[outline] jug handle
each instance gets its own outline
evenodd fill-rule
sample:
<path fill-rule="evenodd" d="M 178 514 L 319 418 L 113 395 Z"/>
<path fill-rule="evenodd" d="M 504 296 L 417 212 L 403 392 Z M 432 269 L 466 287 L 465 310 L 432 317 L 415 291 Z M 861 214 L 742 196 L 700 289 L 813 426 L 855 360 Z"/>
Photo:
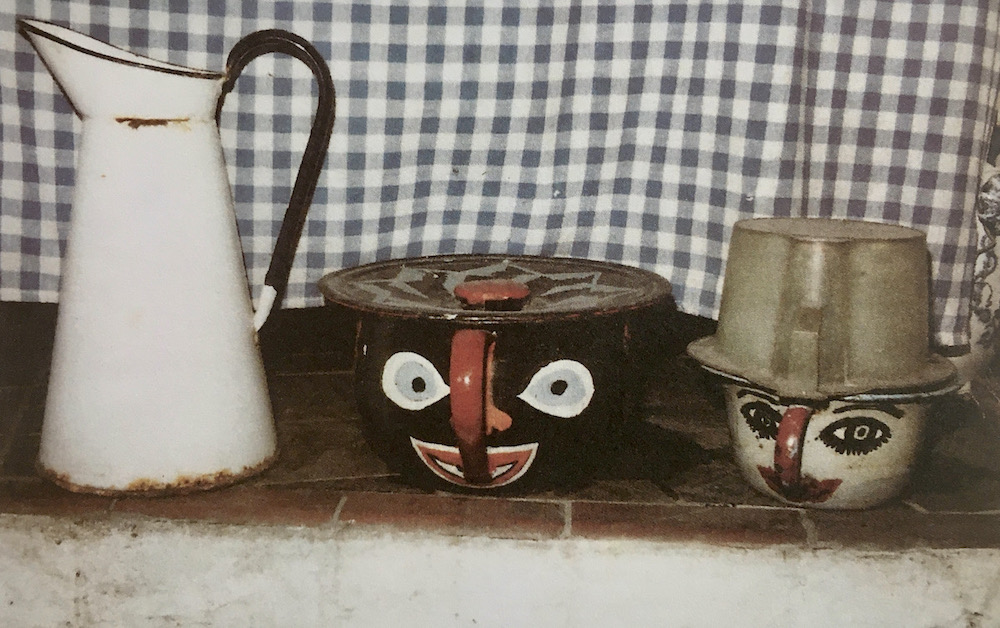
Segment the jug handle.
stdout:
<path fill-rule="evenodd" d="M 261 55 L 273 52 L 288 54 L 302 61 L 309 67 L 318 83 L 318 102 L 313 122 L 275 245 L 261 295 L 254 312 L 254 328 L 259 331 L 267 319 L 274 305 L 284 295 L 295 253 L 323 166 L 333 128 L 335 113 L 335 91 L 328 65 L 313 45 L 296 34 L 278 29 L 270 29 L 251 33 L 240 40 L 231 50 L 226 63 L 226 76 L 216 110 L 216 121 L 218 122 L 225 97 L 232 90 L 239 75 L 246 65 Z"/>

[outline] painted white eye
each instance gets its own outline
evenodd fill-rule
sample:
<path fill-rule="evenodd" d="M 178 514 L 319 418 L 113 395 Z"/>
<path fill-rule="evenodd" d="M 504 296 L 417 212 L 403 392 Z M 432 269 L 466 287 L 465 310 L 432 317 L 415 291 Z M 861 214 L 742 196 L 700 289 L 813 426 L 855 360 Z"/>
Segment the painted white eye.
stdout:
<path fill-rule="evenodd" d="M 525 389 L 518 397 L 533 407 L 548 414 L 562 418 L 569 418 L 579 415 L 589 404 L 594 392 L 593 378 L 587 367 L 576 361 L 565 359 L 550 363 L 536 372 Z"/>
<path fill-rule="evenodd" d="M 451 390 L 430 361 L 418 354 L 410 352 L 400 352 L 391 356 L 386 362 L 382 372 L 382 388 L 387 397 L 401 408 L 413 411 L 425 408 L 448 395 Z"/>

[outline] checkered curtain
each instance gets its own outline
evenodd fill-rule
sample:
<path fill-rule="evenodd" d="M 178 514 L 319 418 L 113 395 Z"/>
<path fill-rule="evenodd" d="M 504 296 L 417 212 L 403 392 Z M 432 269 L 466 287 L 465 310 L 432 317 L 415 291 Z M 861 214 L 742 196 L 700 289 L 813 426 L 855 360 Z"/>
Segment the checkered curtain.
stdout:
<path fill-rule="evenodd" d="M 262 28 L 283 27 L 311 40 L 329 61 L 338 91 L 338 116 L 326 165 L 298 250 L 284 306 L 319 305 L 315 282 L 328 271 L 381 259 L 444 253 L 505 253 L 574 256 L 614 261 L 655 270 L 672 281 L 680 310 L 704 316 L 716 316 L 729 234 L 734 221 L 752 216 L 791 215 L 859 218 L 915 226 L 927 232 L 933 267 L 935 341 L 945 345 L 965 344 L 975 245 L 974 204 L 996 108 L 1000 63 L 1000 5 L 994 0 L 724 0 L 644 2 L 565 1 L 531 2 L 346 0 L 242 1 L 16 0 L 0 8 L 0 201 L 0 300 L 56 300 L 71 203 L 78 121 L 28 43 L 14 31 L 15 14 L 54 21 L 141 54 L 193 67 L 221 69 L 229 49 L 241 36 Z M 221 124 L 252 291 L 259 291 L 309 126 L 314 94 L 310 72 L 295 60 L 271 55 L 251 63 L 226 102 Z"/>

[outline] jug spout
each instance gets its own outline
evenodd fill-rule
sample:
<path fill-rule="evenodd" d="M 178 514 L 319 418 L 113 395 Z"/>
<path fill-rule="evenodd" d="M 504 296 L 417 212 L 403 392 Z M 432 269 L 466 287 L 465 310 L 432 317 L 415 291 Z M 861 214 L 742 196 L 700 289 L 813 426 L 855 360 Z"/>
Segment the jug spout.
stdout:
<path fill-rule="evenodd" d="M 140 121 L 214 120 L 215 109 L 224 77 L 223 73 L 189 68 L 152 59 L 135 54 L 58 25 L 34 19 L 18 18 L 19 31 L 27 37 L 81 118 L 104 117 Z"/>

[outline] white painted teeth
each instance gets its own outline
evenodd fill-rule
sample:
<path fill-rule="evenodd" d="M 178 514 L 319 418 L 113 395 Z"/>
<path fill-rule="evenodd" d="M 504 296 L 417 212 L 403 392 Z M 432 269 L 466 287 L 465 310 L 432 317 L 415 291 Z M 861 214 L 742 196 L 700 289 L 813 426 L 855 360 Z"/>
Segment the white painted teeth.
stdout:
<path fill-rule="evenodd" d="M 446 471 L 456 476 L 464 479 L 464 474 L 459 467 L 445 462 L 440 459 L 435 457 L 436 464 Z"/>
<path fill-rule="evenodd" d="M 502 475 L 514 467 L 514 463 L 508 463 L 510 464 L 502 465 L 498 466 L 492 473 L 491 477 L 494 479 Z"/>
<path fill-rule="evenodd" d="M 441 468 L 457 477 L 464 478 L 465 477 L 463 471 L 458 466 L 445 462 L 435 456 L 435 461 Z M 492 471 L 491 478 L 496 479 L 514 467 L 514 463 L 510 463 L 498 466 L 498 467 Z"/>

